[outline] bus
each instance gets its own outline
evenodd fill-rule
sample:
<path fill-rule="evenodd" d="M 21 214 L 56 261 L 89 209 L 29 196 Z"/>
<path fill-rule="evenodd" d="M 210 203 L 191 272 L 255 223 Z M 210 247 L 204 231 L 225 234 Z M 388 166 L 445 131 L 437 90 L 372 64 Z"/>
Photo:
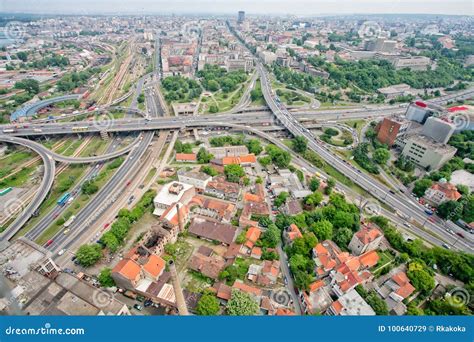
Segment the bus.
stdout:
<path fill-rule="evenodd" d="M 0 196 L 2 196 L 8 193 L 14 189 L 11 187 L 7 187 L 9 188 L 6 188 L 0 191 Z"/>
<path fill-rule="evenodd" d="M 70 196 L 70 193 L 65 193 L 57 202 L 58 205 L 63 206 L 65 205 Z"/>
<path fill-rule="evenodd" d="M 72 130 L 74 132 L 87 131 L 88 129 L 88 127 L 86 126 L 82 126 L 78 127 L 73 127 Z"/>
<path fill-rule="evenodd" d="M 15 129 L 11 128 L 9 129 L 3 129 L 3 133 L 15 133 L 16 131 Z"/>
<path fill-rule="evenodd" d="M 73 215 L 64 223 L 64 227 L 67 228 L 73 223 L 76 217 Z"/>

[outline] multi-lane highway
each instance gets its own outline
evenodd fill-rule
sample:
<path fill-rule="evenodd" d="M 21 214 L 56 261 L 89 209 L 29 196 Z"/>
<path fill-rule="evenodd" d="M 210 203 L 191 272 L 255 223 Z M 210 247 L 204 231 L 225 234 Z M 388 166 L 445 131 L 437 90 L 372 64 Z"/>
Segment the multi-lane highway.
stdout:
<path fill-rule="evenodd" d="M 309 130 L 302 125 L 284 106 L 273 92 L 270 83 L 267 72 L 260 63 L 257 67 L 259 71 L 263 94 L 267 103 L 281 124 L 287 128 L 293 136 L 302 136 L 306 138 L 308 142 L 308 147 L 315 151 L 319 155 L 329 164 L 368 192 L 373 196 L 382 202 L 386 203 L 401 213 L 410 218 L 424 224 L 426 228 L 431 230 L 448 241 L 452 240 L 452 236 L 448 234 L 442 226 L 431 222 L 427 221 L 427 215 L 419 206 L 412 203 L 412 200 L 403 194 L 397 194 L 392 190 L 339 157 L 318 141 Z M 457 247 L 466 251 L 472 251 L 473 245 L 467 241 L 457 241 Z"/>

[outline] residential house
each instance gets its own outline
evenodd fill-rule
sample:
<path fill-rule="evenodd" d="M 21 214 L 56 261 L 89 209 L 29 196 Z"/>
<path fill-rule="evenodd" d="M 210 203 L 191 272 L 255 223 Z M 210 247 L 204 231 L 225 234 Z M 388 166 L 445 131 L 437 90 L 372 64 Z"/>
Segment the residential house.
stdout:
<path fill-rule="evenodd" d="M 233 201 L 237 201 L 240 195 L 241 190 L 239 184 L 226 181 L 224 177 L 214 177 L 212 181 L 208 182 L 207 186 L 204 193 L 222 199 Z"/>
<path fill-rule="evenodd" d="M 292 223 L 287 227 L 283 233 L 283 237 L 285 241 L 286 244 L 290 244 L 297 238 L 302 238 L 303 236 L 296 224 Z"/>
<path fill-rule="evenodd" d="M 222 223 L 206 218 L 200 216 L 193 218 L 188 229 L 188 233 L 204 239 L 212 241 L 216 241 L 226 245 L 230 245 L 234 241 L 236 233 L 236 228 L 230 224 Z"/>
<path fill-rule="evenodd" d="M 333 302 L 326 312 L 326 315 L 339 316 L 371 316 L 375 315 L 375 313 L 371 306 L 358 294 L 355 289 L 349 291 L 343 295 Z"/>
<path fill-rule="evenodd" d="M 355 255 L 360 255 L 368 251 L 374 250 L 378 248 L 383 237 L 382 232 L 378 228 L 373 225 L 362 225 L 361 229 L 353 235 L 348 247 Z"/>
<path fill-rule="evenodd" d="M 178 203 L 185 205 L 192 199 L 195 194 L 195 190 L 194 186 L 185 183 L 177 182 L 172 182 L 163 186 L 163 187 L 155 197 L 154 200 L 154 207 L 155 205 L 154 215 L 161 216 L 169 207 Z"/>
<path fill-rule="evenodd" d="M 211 181 L 212 177 L 202 172 L 193 172 L 179 171 L 178 174 L 178 178 L 179 182 L 187 184 L 194 186 L 197 191 L 201 193 L 205 190 L 209 181 Z"/>
<path fill-rule="evenodd" d="M 176 162 L 191 163 L 196 163 L 197 161 L 197 154 L 193 153 L 176 153 L 176 157 L 175 155 Z"/>
<path fill-rule="evenodd" d="M 448 182 L 444 178 L 431 186 L 431 188 L 427 189 L 423 197 L 430 203 L 435 206 L 438 206 L 443 203 L 449 201 L 456 201 L 460 199 L 462 195 L 458 192 L 456 186 Z"/>

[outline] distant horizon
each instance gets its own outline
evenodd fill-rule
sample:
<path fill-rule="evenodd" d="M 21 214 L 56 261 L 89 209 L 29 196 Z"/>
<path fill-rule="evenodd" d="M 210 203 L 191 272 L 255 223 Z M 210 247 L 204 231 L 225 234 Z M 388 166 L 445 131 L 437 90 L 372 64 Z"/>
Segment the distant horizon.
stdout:
<path fill-rule="evenodd" d="M 224 0 L 202 0 L 198 1 L 186 0 L 176 0 L 171 2 L 164 0 L 136 0 L 132 2 L 125 0 L 83 0 L 79 3 L 73 4 L 60 0 L 0 0 L 0 13 L 15 14 L 62 15 L 166 15 L 170 14 L 185 15 L 193 14 L 198 15 L 236 15 L 240 9 L 253 16 L 266 15 L 324 16 L 365 15 L 443 15 L 470 16 L 474 15 L 474 2 L 470 0 L 454 0 L 450 1 L 436 0 L 343 0 L 336 1 L 326 0 L 236 0 L 232 1 Z"/>
<path fill-rule="evenodd" d="M 170 16 L 168 15 L 185 16 L 189 15 L 198 16 L 237 16 L 237 12 L 220 12 L 210 13 L 202 12 L 198 13 L 192 12 L 158 12 L 154 13 L 150 12 L 146 13 L 132 12 L 92 12 L 88 13 L 49 12 L 32 12 L 20 11 L 16 12 L 12 11 L 0 11 L 0 15 L 19 15 L 48 16 Z M 259 13 L 245 12 L 246 17 L 264 17 L 273 16 L 277 17 L 294 16 L 301 18 L 322 17 L 337 17 L 360 16 L 427 16 L 434 17 L 438 16 L 447 17 L 469 17 L 469 14 L 454 14 L 432 13 L 387 13 L 383 12 L 377 13 L 345 13 L 341 14 L 335 13 L 305 14 L 293 13 L 284 14 L 278 13 Z"/>

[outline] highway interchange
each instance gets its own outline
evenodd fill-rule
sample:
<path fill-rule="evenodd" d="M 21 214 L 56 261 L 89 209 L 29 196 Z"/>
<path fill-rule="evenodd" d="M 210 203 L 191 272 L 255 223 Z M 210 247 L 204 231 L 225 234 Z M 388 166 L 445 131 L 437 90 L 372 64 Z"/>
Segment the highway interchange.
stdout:
<path fill-rule="evenodd" d="M 1 239 L 9 240 L 22 228 L 45 199 L 54 181 L 55 169 L 55 162 L 68 163 L 101 163 L 118 156 L 128 154 L 124 162 L 104 186 L 78 214 L 67 235 L 60 230 L 52 239 L 47 248 L 55 252 L 71 246 L 100 216 L 117 198 L 127 186 L 127 180 L 138 165 L 138 160 L 142 157 L 152 141 L 156 131 L 172 131 L 196 128 L 226 127 L 251 134 L 257 135 L 290 151 L 294 156 L 295 161 L 312 172 L 317 170 L 272 136 L 262 131 L 269 129 L 282 127 L 286 129 L 294 136 L 304 136 L 308 142 L 308 147 L 314 151 L 326 162 L 378 200 L 392 208 L 404 218 L 403 220 L 382 208 L 382 212 L 394 220 L 402 221 L 410 219 L 424 225 L 425 230 L 411 225 L 410 230 L 432 244 L 441 245 L 447 242 L 457 249 L 472 252 L 473 245 L 471 239 L 462 240 L 447 233 L 442 224 L 429 222 L 422 206 L 405 194 L 394 191 L 339 157 L 309 131 L 302 123 L 306 121 L 325 123 L 330 120 L 348 120 L 362 118 L 377 118 L 385 115 L 402 114 L 406 110 L 404 106 L 368 106 L 361 108 L 334 110 L 321 110 L 289 111 L 272 91 L 268 73 L 263 65 L 257 62 L 257 72 L 261 81 L 263 94 L 268 108 L 247 108 L 247 99 L 242 100 L 233 112 L 209 116 L 173 117 L 164 117 L 165 110 L 156 96 L 147 88 L 145 92 L 149 114 L 136 109 L 136 98 L 142 91 L 144 80 L 158 79 L 159 71 L 146 75 L 139 80 L 133 93 L 134 97 L 127 117 L 123 119 L 108 120 L 105 124 L 94 121 L 81 121 L 61 122 L 60 117 L 52 121 L 43 119 L 26 124 L 4 125 L 0 127 L 0 141 L 22 145 L 33 150 L 42 158 L 44 166 L 44 177 L 35 197 L 16 219 L 1 235 Z M 104 155 L 90 157 L 67 157 L 51 151 L 40 144 L 28 139 L 40 136 L 76 135 L 103 132 L 109 133 L 124 133 L 137 132 L 138 135 L 131 144 L 121 149 L 109 148 Z M 49 225 L 58 213 L 54 210 L 26 235 L 32 239 L 37 238 Z M 472 97 L 474 90 L 469 89 L 462 92 L 432 100 L 434 104 L 444 104 L 448 101 Z M 112 108 L 119 102 L 114 102 L 98 108 L 101 112 Z M 98 173 L 93 167 L 87 174 L 84 180 Z M 352 190 L 339 183 L 339 188 L 347 192 Z M 132 118 L 131 113 L 140 115 L 140 118 Z M 254 127 L 272 124 L 260 129 Z M 87 113 L 81 112 L 73 115 L 83 115 Z M 79 186 L 72 190 L 79 192 Z M 122 97 L 131 96 L 131 92 Z"/>

